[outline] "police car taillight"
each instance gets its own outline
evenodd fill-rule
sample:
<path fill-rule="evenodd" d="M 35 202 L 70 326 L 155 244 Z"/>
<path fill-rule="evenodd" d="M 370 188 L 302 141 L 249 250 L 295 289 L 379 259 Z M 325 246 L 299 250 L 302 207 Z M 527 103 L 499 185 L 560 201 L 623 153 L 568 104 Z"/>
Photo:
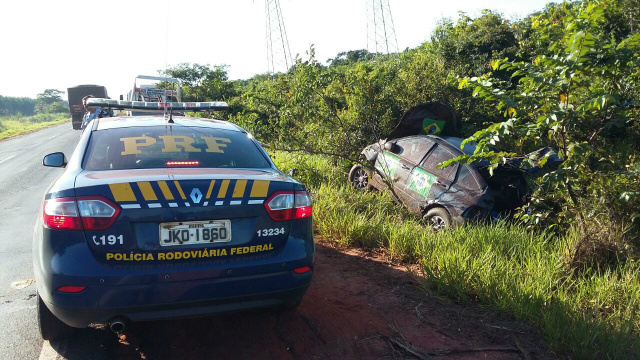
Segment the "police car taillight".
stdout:
<path fill-rule="evenodd" d="M 53 199 L 45 200 L 43 207 L 43 222 L 46 227 L 55 229 L 66 230 L 82 230 L 82 225 L 77 211 L 75 199 L 73 198 L 60 198 L 58 199 Z"/>
<path fill-rule="evenodd" d="M 107 229 L 112 226 L 121 211 L 120 207 L 104 197 L 100 196 L 92 197 L 64 198 L 45 200 L 43 207 L 43 224 L 48 228 L 63 230 L 89 230 L 94 231 Z"/>
<path fill-rule="evenodd" d="M 273 221 L 283 221 L 300 219 L 312 216 L 312 201 L 310 197 L 306 192 L 302 191 L 289 192 L 285 191 L 281 191 L 273 194 L 265 201 L 265 208 Z"/>
<path fill-rule="evenodd" d="M 78 207 L 84 230 L 105 230 L 112 226 L 116 220 L 121 210 L 120 207 L 104 197 L 79 197 L 77 200 Z"/>

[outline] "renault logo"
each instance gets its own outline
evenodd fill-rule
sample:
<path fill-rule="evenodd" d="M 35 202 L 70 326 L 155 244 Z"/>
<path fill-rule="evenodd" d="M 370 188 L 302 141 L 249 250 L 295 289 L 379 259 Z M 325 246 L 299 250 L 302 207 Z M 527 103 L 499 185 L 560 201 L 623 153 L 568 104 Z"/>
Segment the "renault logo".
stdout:
<path fill-rule="evenodd" d="M 201 200 L 203 196 L 201 192 L 198 188 L 193 188 L 193 189 L 190 194 L 190 196 L 193 202 L 195 203 L 199 203 Z"/>

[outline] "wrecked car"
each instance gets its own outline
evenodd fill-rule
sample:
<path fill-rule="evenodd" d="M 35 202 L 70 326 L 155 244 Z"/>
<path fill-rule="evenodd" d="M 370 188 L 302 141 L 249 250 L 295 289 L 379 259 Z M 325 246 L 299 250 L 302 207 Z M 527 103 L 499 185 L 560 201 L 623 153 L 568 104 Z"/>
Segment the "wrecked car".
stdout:
<path fill-rule="evenodd" d="M 501 214 L 507 214 L 526 203 L 530 190 L 526 176 L 543 173 L 540 168 L 524 170 L 520 165 L 522 159 L 513 159 L 495 169 L 491 177 L 487 162 L 468 164 L 456 164 L 443 168 L 438 168 L 439 164 L 464 154 L 471 155 L 475 150 L 475 145 L 467 144 L 461 149 L 463 139 L 458 134 L 455 116 L 449 107 L 439 102 L 420 104 L 409 110 L 387 138 L 365 148 L 362 152 L 370 168 L 357 164 L 353 166 L 349 174 L 350 183 L 357 189 L 373 188 L 381 190 L 390 189 L 395 199 L 406 205 L 408 209 L 422 216 L 424 222 L 436 230 L 461 224 L 471 219 L 497 218 Z M 552 166 L 561 159 L 549 148 L 540 150 L 542 155 L 547 157 L 547 166 Z"/>

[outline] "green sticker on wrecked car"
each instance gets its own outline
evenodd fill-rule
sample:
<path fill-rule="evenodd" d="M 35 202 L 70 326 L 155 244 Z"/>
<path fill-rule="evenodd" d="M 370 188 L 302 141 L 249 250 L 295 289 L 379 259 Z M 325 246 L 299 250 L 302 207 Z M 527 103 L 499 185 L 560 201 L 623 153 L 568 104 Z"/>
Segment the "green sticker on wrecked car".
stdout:
<path fill-rule="evenodd" d="M 393 180 L 396 170 L 400 163 L 400 158 L 393 154 L 389 152 L 384 152 L 382 155 L 377 157 L 376 168 L 384 174 L 389 178 Z"/>
<path fill-rule="evenodd" d="M 431 174 L 420 168 L 416 167 L 411 175 L 410 184 L 410 189 L 423 196 L 423 197 L 427 197 L 430 191 L 431 187 L 436 180 L 436 176 Z"/>

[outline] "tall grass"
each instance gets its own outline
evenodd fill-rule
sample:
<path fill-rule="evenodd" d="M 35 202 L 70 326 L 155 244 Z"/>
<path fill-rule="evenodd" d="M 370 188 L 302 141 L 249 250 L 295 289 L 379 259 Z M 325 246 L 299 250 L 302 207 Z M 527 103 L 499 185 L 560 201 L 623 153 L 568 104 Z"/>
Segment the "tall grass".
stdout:
<path fill-rule="evenodd" d="M 24 117 L 26 116 L 8 116 L 0 117 L 0 140 L 34 131 L 54 125 L 61 124 L 65 122 L 71 122 L 68 113 L 57 113 L 55 114 L 39 114 L 32 116 Z"/>
<path fill-rule="evenodd" d="M 436 233 L 424 227 L 417 218 L 396 206 L 387 194 L 357 192 L 346 184 L 347 165 L 320 157 L 277 153 L 274 160 L 281 168 L 297 166 L 309 181 L 314 200 L 314 221 L 321 236 L 350 246 L 375 247 L 386 247 L 393 257 L 421 264 L 425 274 L 424 283 L 437 292 L 462 300 L 475 299 L 492 305 L 519 318 L 539 324 L 550 346 L 557 351 L 568 353 L 578 359 L 640 359 L 640 263 L 635 259 L 629 259 L 607 269 L 589 268 L 575 272 L 569 267 L 571 252 L 579 236 L 572 233 L 561 236 L 539 232 L 532 232 L 514 224 L 471 225 Z"/>

